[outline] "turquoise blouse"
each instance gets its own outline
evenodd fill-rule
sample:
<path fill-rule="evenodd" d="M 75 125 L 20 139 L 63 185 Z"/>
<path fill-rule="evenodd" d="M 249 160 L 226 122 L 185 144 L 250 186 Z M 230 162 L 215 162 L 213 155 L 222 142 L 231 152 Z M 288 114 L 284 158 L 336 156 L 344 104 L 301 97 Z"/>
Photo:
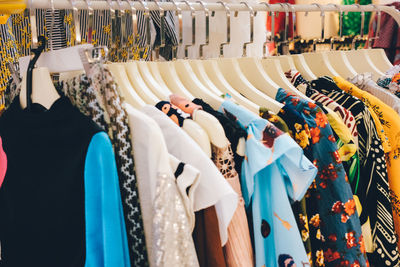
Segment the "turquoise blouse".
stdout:
<path fill-rule="evenodd" d="M 225 101 L 221 106 L 220 111 L 234 116 L 242 127 L 246 129 L 248 136 L 246 143 L 246 153 L 242 168 L 241 182 L 243 195 L 247 209 L 252 212 L 256 259 L 256 266 L 287 266 L 291 261 L 298 266 L 309 263 L 306 253 L 291 207 L 291 201 L 301 200 L 317 173 L 317 168 L 303 155 L 303 151 L 289 135 L 284 133 L 266 120 L 255 115 L 230 101 Z"/>

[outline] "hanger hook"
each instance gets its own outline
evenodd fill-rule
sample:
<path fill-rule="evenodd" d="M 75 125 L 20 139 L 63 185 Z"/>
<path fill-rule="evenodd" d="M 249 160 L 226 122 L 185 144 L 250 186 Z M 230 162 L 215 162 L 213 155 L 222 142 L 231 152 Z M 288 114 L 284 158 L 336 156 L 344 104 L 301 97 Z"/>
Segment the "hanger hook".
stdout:
<path fill-rule="evenodd" d="M 343 16 L 344 12 L 341 5 L 333 4 L 332 3 L 327 5 L 333 5 L 339 13 L 339 40 L 341 40 L 343 36 Z M 334 43 L 337 39 L 336 37 L 332 37 L 331 39 L 330 37 L 330 49 L 331 51 L 334 50 Z"/>
<path fill-rule="evenodd" d="M 111 47 L 111 54 L 113 54 L 116 49 L 117 46 L 116 41 L 117 32 L 116 31 L 117 26 L 116 23 L 116 10 L 112 7 L 113 1 L 111 0 L 107 0 L 107 3 L 109 7 L 110 12 L 111 28 Z"/>
<path fill-rule="evenodd" d="M 30 2 L 29 1 L 30 22 L 31 28 L 32 42 L 31 49 L 33 49 L 37 48 L 39 44 L 38 43 L 37 22 L 36 24 L 36 9 L 35 9 L 33 4 L 33 0 L 29 0 Z"/>
<path fill-rule="evenodd" d="M 137 35 L 137 25 L 138 21 L 137 14 L 137 10 L 134 5 L 134 2 L 129 0 L 125 0 L 130 6 L 131 11 L 132 25 L 132 33 L 133 37 L 132 42 L 132 47 L 128 48 L 128 56 L 127 54 L 128 60 L 131 59 L 131 55 L 135 47 Z M 127 39 L 126 41 L 127 43 L 129 42 L 129 38 L 127 35 Z"/>
<path fill-rule="evenodd" d="M 363 40 L 364 38 L 364 33 L 365 15 L 365 11 L 363 7 L 359 4 L 354 4 L 360 11 L 361 15 L 361 19 L 360 32 L 359 36 L 354 37 L 353 41 L 352 42 L 352 49 L 355 50 L 356 48 L 356 46 L 355 45 L 358 40 Z"/>
<path fill-rule="evenodd" d="M 295 36 L 296 28 L 296 11 L 293 5 L 289 3 L 284 3 L 287 7 L 291 9 L 292 15 L 292 32 L 293 36 L 292 38 L 294 41 L 296 34 Z"/>
<path fill-rule="evenodd" d="M 88 11 L 87 31 L 87 43 L 91 44 L 92 42 L 93 24 L 93 19 L 94 11 L 91 5 L 91 0 L 84 0 L 86 4 Z"/>
<path fill-rule="evenodd" d="M 49 36 L 50 42 L 49 41 L 50 51 L 53 51 L 54 46 L 53 45 L 53 33 L 54 29 L 55 15 L 55 11 L 54 0 L 50 0 L 51 10 L 51 20 Z"/>
<path fill-rule="evenodd" d="M 204 57 L 204 47 L 209 45 L 209 24 L 210 14 L 209 9 L 208 9 L 203 1 L 195 1 L 198 3 L 202 6 L 205 16 L 205 43 L 199 45 L 199 55 L 200 59 L 203 59 Z"/>
<path fill-rule="evenodd" d="M 231 16 L 230 9 L 227 5 L 227 4 L 221 1 L 216 2 L 220 4 L 224 7 L 226 14 L 227 31 L 227 35 L 226 42 L 220 44 L 220 56 L 221 58 L 224 54 L 224 46 L 229 45 L 231 40 L 230 41 L 231 35 L 230 37 L 231 20 Z"/>
<path fill-rule="evenodd" d="M 156 60 L 159 60 L 159 56 L 160 48 L 166 47 L 165 46 L 165 10 L 161 5 L 159 1 L 155 1 L 155 3 L 157 6 L 159 12 L 160 18 L 160 42 L 159 44 L 155 46 L 156 58 Z"/>
<path fill-rule="evenodd" d="M 142 6 L 144 10 L 143 16 L 145 20 L 145 27 L 146 31 L 145 33 L 146 39 L 146 43 L 144 48 L 140 50 L 143 50 L 143 58 L 148 58 L 147 57 L 147 53 L 150 51 L 151 45 L 151 40 L 150 21 L 150 10 L 145 1 L 141 0 L 137 0 Z M 142 58 L 139 54 L 137 54 L 138 58 Z M 135 43 L 139 43 L 136 41 L 141 41 L 137 39 L 135 42 Z M 141 28 L 142 27 L 138 28 L 141 29 Z"/>
<path fill-rule="evenodd" d="M 325 11 L 322 6 L 323 5 L 321 5 L 317 3 L 313 3 L 311 4 L 316 6 L 320 9 L 321 23 L 321 36 L 319 40 L 319 41 L 323 41 L 325 36 Z"/>
<path fill-rule="evenodd" d="M 188 48 L 193 46 L 195 45 L 196 29 L 196 11 L 194 7 L 186 0 L 182 1 L 184 3 L 190 8 L 191 21 L 192 33 L 191 43 L 187 45 L 185 45 L 185 58 L 188 58 Z"/>
<path fill-rule="evenodd" d="M 284 36 L 284 41 L 282 43 L 286 44 L 288 41 L 288 31 L 289 17 L 289 13 L 288 6 L 283 3 L 279 3 L 279 4 L 285 11 L 284 10 L 285 14 L 285 19 Z"/>
<path fill-rule="evenodd" d="M 254 11 L 254 10 L 248 3 L 244 2 L 240 2 L 240 4 L 242 4 L 246 6 L 249 12 L 250 20 L 250 38 L 249 42 L 245 42 L 243 45 L 243 52 L 242 56 L 244 57 L 247 56 L 247 47 L 248 45 L 253 43 L 254 41 L 254 17 L 255 17 L 257 12 Z"/>
<path fill-rule="evenodd" d="M 368 48 L 371 48 L 372 44 L 372 40 L 373 41 L 380 38 L 379 37 L 379 36 L 381 25 L 382 12 L 380 7 L 378 5 L 372 4 L 372 5 L 377 12 L 377 23 L 375 35 L 374 37 L 370 37 L 368 41 Z"/>
<path fill-rule="evenodd" d="M 266 39 L 263 45 L 263 57 L 265 58 L 267 55 L 267 44 L 269 43 L 273 43 L 275 39 L 275 13 L 276 15 L 275 11 L 272 11 L 272 7 L 271 4 L 264 2 L 262 2 L 260 3 L 265 5 L 267 9 L 267 13 L 271 18 L 271 33 L 269 37 L 267 32 L 266 37 Z"/>
<path fill-rule="evenodd" d="M 179 46 L 182 45 L 183 41 L 183 19 L 182 10 L 176 2 L 175 0 L 171 0 L 174 5 L 176 10 L 175 11 L 175 16 L 177 16 L 178 20 L 178 25 L 179 29 L 178 36 L 178 43 L 176 46 L 172 46 L 172 60 L 176 60 Z"/>
<path fill-rule="evenodd" d="M 76 5 L 76 0 L 69 0 L 71 4 L 73 12 L 73 16 L 75 32 L 75 43 L 76 45 L 80 45 L 81 43 L 81 39 L 80 22 L 80 16 L 79 11 Z"/>

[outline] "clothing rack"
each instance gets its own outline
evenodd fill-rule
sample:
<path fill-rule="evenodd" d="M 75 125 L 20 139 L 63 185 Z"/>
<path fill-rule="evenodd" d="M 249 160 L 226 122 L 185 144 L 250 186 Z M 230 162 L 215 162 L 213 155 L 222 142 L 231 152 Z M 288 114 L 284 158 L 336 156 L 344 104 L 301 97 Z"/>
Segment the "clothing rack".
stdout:
<path fill-rule="evenodd" d="M 290 12 L 320 12 L 322 10 L 326 12 L 332 11 L 355 12 L 359 12 L 363 11 L 367 12 L 380 11 L 390 14 L 400 26 L 400 12 L 392 7 L 380 5 L 365 5 L 361 6 L 353 5 L 336 5 L 330 4 L 317 6 L 318 5 L 291 5 L 291 9 Z M 277 4 L 266 5 L 265 3 L 254 4 L 250 3 L 248 5 L 253 8 L 254 11 L 264 11 L 285 12 L 287 7 Z M 138 10 L 144 10 L 142 4 L 138 1 L 128 3 L 127 1 L 123 1 L 118 4 L 119 1 L 113 1 L 112 8 L 116 9 L 131 10 L 131 5 Z M 183 2 L 179 2 L 177 1 L 175 6 L 173 2 L 163 2 L 157 3 L 165 10 L 177 10 L 177 7 L 184 11 L 189 11 L 191 10 L 189 6 Z M 51 0 L 30 0 L 28 7 L 43 9 L 52 8 Z M 105 10 L 111 9 L 107 1 L 95 1 L 90 3 L 92 9 Z M 59 9 L 73 9 L 69 0 L 59 0 L 54 2 L 54 8 Z M 231 11 L 248 11 L 249 10 L 247 6 L 243 4 L 233 3 L 226 3 L 230 10 Z M 219 3 L 203 3 L 209 11 L 226 11 L 223 5 Z M 85 1 L 77 0 L 75 5 L 79 9 L 87 9 L 87 5 Z M 197 11 L 204 11 L 204 7 L 199 3 L 194 2 L 189 4 Z M 159 10 L 158 5 L 154 2 L 146 2 L 147 6 L 150 10 Z"/>

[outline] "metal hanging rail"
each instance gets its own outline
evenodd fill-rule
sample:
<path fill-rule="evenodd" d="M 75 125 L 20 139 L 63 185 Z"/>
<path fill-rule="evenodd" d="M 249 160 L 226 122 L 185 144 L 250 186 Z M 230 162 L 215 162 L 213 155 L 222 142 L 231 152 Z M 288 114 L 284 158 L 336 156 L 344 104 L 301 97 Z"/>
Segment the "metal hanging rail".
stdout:
<path fill-rule="evenodd" d="M 363 11 L 367 12 L 378 11 L 386 12 L 392 16 L 400 27 L 400 12 L 393 7 L 378 5 L 377 6 L 369 5 L 358 6 L 356 5 L 336 5 L 328 4 L 326 5 L 321 5 L 322 9 L 327 12 L 332 11 L 355 12 L 359 12 Z M 260 3 L 256 4 L 248 4 L 255 11 L 274 11 L 285 12 L 285 7 L 278 4 L 272 4 L 269 9 L 265 4 Z M 176 4 L 169 2 L 163 2 L 158 4 L 165 10 L 177 10 L 178 7 L 183 11 L 191 11 L 191 8 L 183 2 L 178 2 L 177 0 Z M 315 5 L 292 5 L 291 11 L 300 12 L 321 12 L 321 9 Z M 46 9 L 51 8 L 51 0 L 31 0 L 27 7 L 39 9 Z M 106 10 L 110 9 L 110 5 L 105 1 L 91 1 L 91 8 L 99 10 Z M 54 2 L 54 8 L 59 9 L 72 9 L 72 6 L 69 0 L 58 0 Z M 227 5 L 231 11 L 248 11 L 249 9 L 246 5 L 237 3 L 227 3 Z M 205 5 L 209 11 L 225 11 L 224 6 L 219 3 L 206 3 Z M 121 6 L 118 5 L 117 1 L 113 1 L 112 8 L 117 9 L 131 10 L 131 5 L 125 1 L 121 3 Z M 76 0 L 76 7 L 79 9 L 87 9 L 87 5 L 85 1 L 81 0 Z M 197 11 L 204 11 L 204 7 L 199 3 L 194 2 L 190 5 Z M 159 10 L 159 8 L 155 2 L 147 2 L 147 5 L 150 10 Z M 138 10 L 143 10 L 143 6 L 137 1 L 132 1 L 131 4 Z"/>

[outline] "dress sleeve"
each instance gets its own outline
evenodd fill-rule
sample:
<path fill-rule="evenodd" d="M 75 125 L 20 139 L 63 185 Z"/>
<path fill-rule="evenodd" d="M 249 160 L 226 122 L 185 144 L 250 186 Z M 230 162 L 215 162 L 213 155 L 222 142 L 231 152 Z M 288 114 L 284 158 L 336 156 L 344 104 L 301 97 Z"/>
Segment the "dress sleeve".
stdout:
<path fill-rule="evenodd" d="M 280 157 L 278 161 L 279 162 L 280 170 L 282 174 L 285 178 L 285 183 L 288 195 L 292 201 L 300 201 L 313 181 L 317 174 L 317 169 L 308 159 L 303 153 L 303 151 L 287 134 L 278 139 L 276 143 L 276 150 L 279 150 L 279 148 L 284 148 Z"/>
<path fill-rule="evenodd" d="M 117 266 L 126 267 L 130 266 L 127 237 L 123 214 L 117 170 L 112 146 L 108 137 L 103 131 L 94 135 L 89 145 L 86 157 L 84 174 L 85 176 L 85 208 L 86 252 L 86 262 L 85 267 L 112 267 Z"/>

